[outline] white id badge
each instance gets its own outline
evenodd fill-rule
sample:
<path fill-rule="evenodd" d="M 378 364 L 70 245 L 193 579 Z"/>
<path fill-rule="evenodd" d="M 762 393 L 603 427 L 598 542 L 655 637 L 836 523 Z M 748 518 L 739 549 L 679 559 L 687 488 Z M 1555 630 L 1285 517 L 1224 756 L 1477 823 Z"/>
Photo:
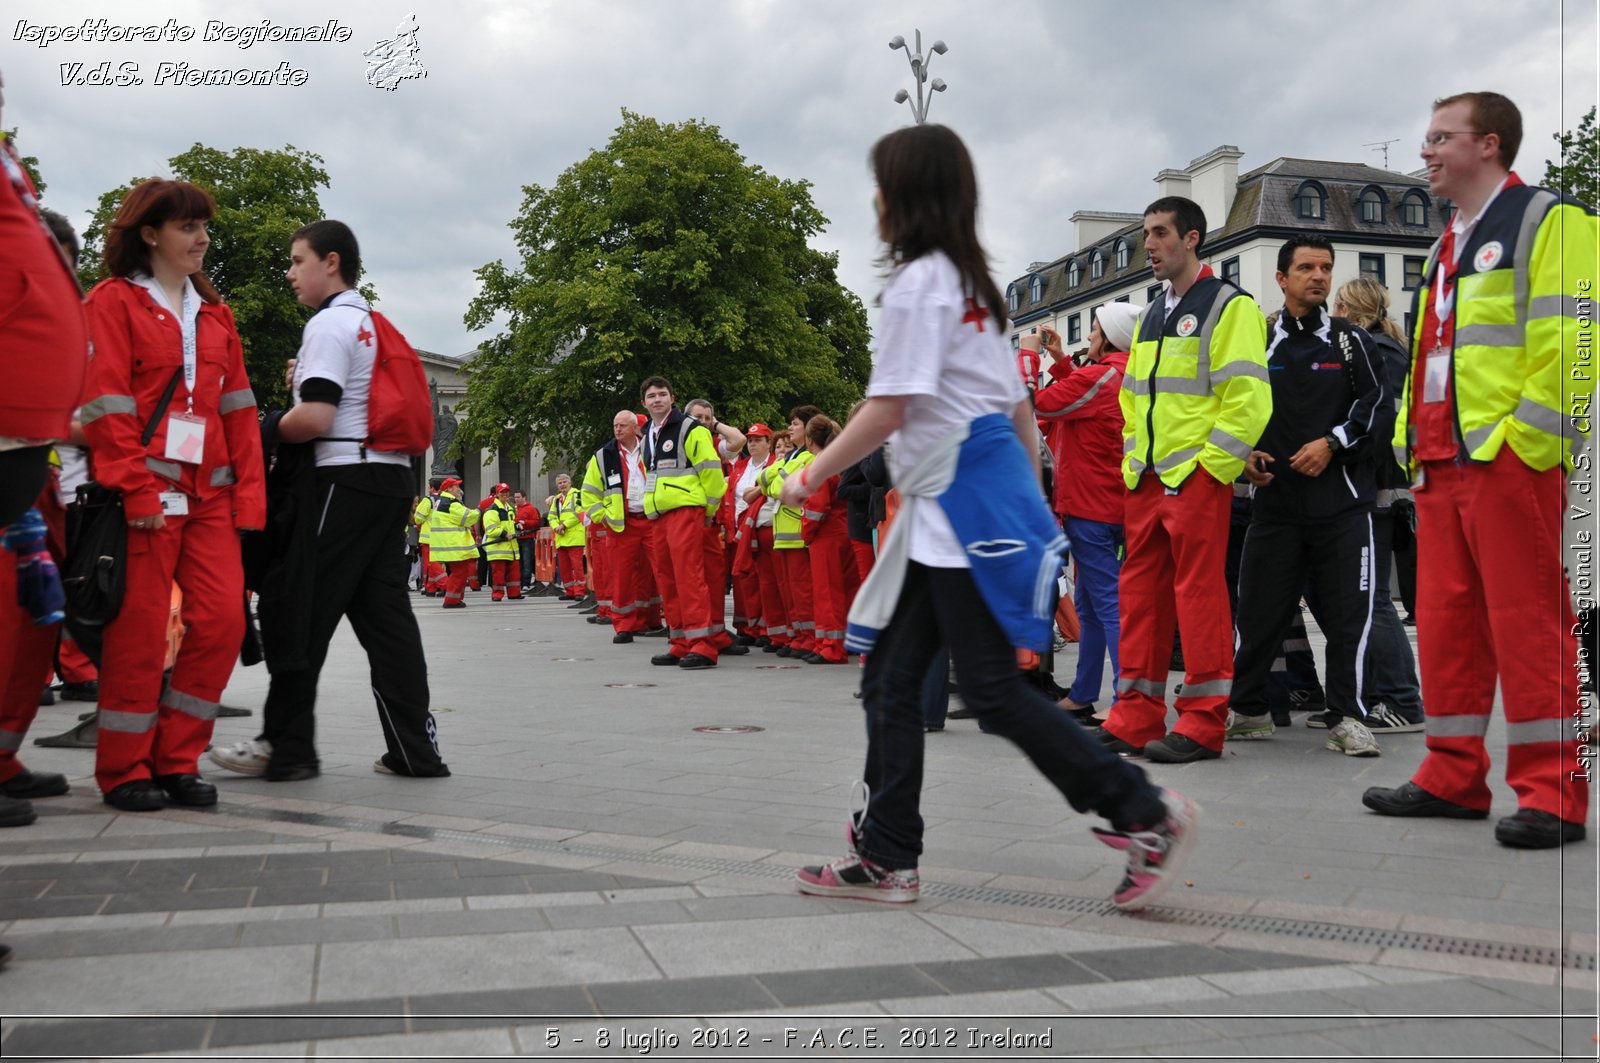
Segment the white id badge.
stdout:
<path fill-rule="evenodd" d="M 1425 373 L 1423 399 L 1425 403 L 1444 402 L 1447 396 L 1451 362 L 1451 348 L 1438 348 L 1428 354 L 1425 364 Z"/>
<path fill-rule="evenodd" d="M 169 460 L 193 464 L 202 462 L 206 425 L 205 419 L 188 413 L 178 413 L 168 417 L 165 456 Z"/>
<path fill-rule="evenodd" d="M 186 495 L 180 491 L 160 492 L 159 499 L 164 516 L 179 516 L 188 514 L 188 500 Z"/>

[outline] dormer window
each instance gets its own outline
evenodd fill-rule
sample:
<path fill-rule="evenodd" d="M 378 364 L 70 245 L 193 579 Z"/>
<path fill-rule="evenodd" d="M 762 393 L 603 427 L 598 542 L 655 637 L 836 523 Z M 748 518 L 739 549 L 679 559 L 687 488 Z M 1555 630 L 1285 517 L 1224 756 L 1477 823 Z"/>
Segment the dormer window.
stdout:
<path fill-rule="evenodd" d="M 1044 282 L 1042 276 L 1035 274 L 1030 278 L 1029 285 L 1029 297 L 1031 302 L 1037 303 L 1042 299 L 1044 287 Z"/>
<path fill-rule="evenodd" d="M 1066 273 L 1067 279 L 1068 288 L 1075 288 L 1081 283 L 1081 264 L 1075 259 L 1069 262 Z"/>
<path fill-rule="evenodd" d="M 1096 249 L 1091 255 L 1090 269 L 1091 279 L 1098 280 L 1104 276 L 1106 259 L 1102 251 Z"/>
<path fill-rule="evenodd" d="M 1014 314 L 1020 309 L 1020 296 L 1016 284 L 1008 285 L 1007 296 L 1007 303 L 1009 311 Z"/>
<path fill-rule="evenodd" d="M 1119 239 L 1116 243 L 1114 252 L 1115 260 L 1115 269 L 1119 271 L 1126 269 L 1131 261 L 1131 245 L 1127 239 Z"/>
<path fill-rule="evenodd" d="M 1385 221 L 1386 207 L 1386 198 L 1381 190 L 1375 186 L 1369 186 L 1360 193 L 1358 200 L 1358 214 L 1360 222 L 1368 224 L 1381 224 Z"/>
<path fill-rule="evenodd" d="M 1326 215 L 1325 206 L 1326 192 L 1320 184 L 1312 181 L 1306 181 L 1299 188 L 1295 197 L 1295 207 L 1297 218 L 1308 220 L 1323 220 Z"/>
<path fill-rule="evenodd" d="M 1419 190 L 1414 189 L 1407 192 L 1402 198 L 1400 204 L 1400 219 L 1403 225 L 1422 228 L 1427 226 L 1428 200 L 1426 195 Z"/>

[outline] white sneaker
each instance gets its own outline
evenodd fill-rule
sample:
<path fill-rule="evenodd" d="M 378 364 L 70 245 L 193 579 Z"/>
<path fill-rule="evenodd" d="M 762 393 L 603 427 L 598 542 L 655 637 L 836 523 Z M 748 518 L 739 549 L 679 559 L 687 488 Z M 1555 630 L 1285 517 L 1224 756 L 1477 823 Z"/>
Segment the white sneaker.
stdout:
<path fill-rule="evenodd" d="M 1329 729 L 1326 744 L 1327 749 L 1355 757 L 1375 757 L 1382 754 L 1374 737 L 1364 724 L 1352 718 L 1346 718 L 1336 726 Z"/>
<path fill-rule="evenodd" d="M 264 774 L 271 756 L 271 745 L 264 740 L 250 740 L 226 746 L 213 746 L 208 755 L 214 763 L 228 770 L 245 775 L 259 776 Z"/>

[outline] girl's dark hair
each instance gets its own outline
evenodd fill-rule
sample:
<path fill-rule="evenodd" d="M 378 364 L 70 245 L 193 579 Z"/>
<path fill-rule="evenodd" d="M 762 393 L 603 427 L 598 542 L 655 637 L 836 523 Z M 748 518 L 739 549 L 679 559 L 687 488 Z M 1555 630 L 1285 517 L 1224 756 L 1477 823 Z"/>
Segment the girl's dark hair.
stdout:
<path fill-rule="evenodd" d="M 961 139 L 945 125 L 923 124 L 906 127 L 882 137 L 871 149 L 870 162 L 882 199 L 880 228 L 888 249 L 881 262 L 889 269 L 940 250 L 952 261 L 961 277 L 965 293 L 989 310 L 1002 330 L 1006 322 L 1003 297 L 989 273 L 987 255 L 977 238 L 976 223 L 978 200 L 977 180 L 971 157 Z"/>
<path fill-rule="evenodd" d="M 817 445 L 819 449 L 826 447 L 840 434 L 840 427 L 830 418 L 822 414 L 818 414 L 807 421 L 805 430 L 807 439 Z"/>
<path fill-rule="evenodd" d="M 142 239 L 141 230 L 145 225 L 160 229 L 168 220 L 209 222 L 216 214 L 215 202 L 208 193 L 189 182 L 152 179 L 138 184 L 127 193 L 107 231 L 103 256 L 104 267 L 108 274 L 126 278 L 140 272 L 152 272 L 150 247 Z M 221 297 L 202 271 L 188 275 L 201 298 L 208 303 L 220 303 Z"/>

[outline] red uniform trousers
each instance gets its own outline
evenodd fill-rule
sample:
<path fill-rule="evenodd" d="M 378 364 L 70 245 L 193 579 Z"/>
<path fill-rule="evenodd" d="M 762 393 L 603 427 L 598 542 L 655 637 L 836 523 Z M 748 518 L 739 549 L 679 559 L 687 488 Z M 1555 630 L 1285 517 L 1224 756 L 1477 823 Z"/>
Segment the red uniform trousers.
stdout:
<path fill-rule="evenodd" d="M 872 543 L 851 540 L 851 547 L 855 561 L 856 571 L 859 578 L 856 590 L 866 580 L 875 563 L 875 553 Z"/>
<path fill-rule="evenodd" d="M 67 627 L 63 624 L 60 628 L 60 640 L 56 653 L 56 661 L 61 680 L 66 683 L 84 683 L 94 681 L 98 678 L 98 672 L 93 663 L 72 637 Z"/>
<path fill-rule="evenodd" d="M 17 555 L 0 547 L 0 726 L 0 782 L 6 782 L 25 769 L 17 757 L 26 734 L 38 711 L 41 688 L 48 680 L 60 623 L 35 627 L 31 615 L 17 603 Z"/>
<path fill-rule="evenodd" d="M 848 658 L 844 645 L 846 619 L 850 603 L 860 584 L 848 536 L 838 520 L 823 522 L 804 553 L 808 555 L 811 567 L 815 628 L 816 651 L 831 663 L 844 663 Z"/>
<path fill-rule="evenodd" d="M 612 558 L 611 534 L 602 525 L 590 525 L 587 534 L 587 545 L 590 581 L 597 603 L 596 615 L 607 620 L 611 619 L 614 594 L 614 574 L 611 570 Z"/>
<path fill-rule="evenodd" d="M 475 572 L 477 563 L 475 559 L 445 562 L 446 574 L 444 581 L 444 608 L 465 607 L 464 594 L 471 575 Z"/>
<path fill-rule="evenodd" d="M 724 562 L 726 570 L 730 575 L 733 603 L 732 630 L 739 635 L 753 637 L 759 634 L 759 586 L 752 576 L 741 577 L 734 571 L 737 549 L 737 541 L 730 541 L 724 549 Z M 750 594 L 755 589 L 755 598 Z"/>
<path fill-rule="evenodd" d="M 211 739 L 220 699 L 237 659 L 244 632 L 244 585 L 239 539 L 233 524 L 233 492 L 224 490 L 202 503 L 191 501 L 187 516 L 167 516 L 165 528 L 151 530 L 129 529 L 125 596 L 118 617 L 105 628 L 100 683 L 96 777 L 102 793 L 132 781 L 179 773 L 197 773 L 198 758 Z M 182 620 L 186 630 L 165 693 L 162 678 L 173 581 L 182 592 Z"/>
<path fill-rule="evenodd" d="M 612 625 L 616 633 L 635 633 L 660 625 L 660 604 L 656 597 L 653 577 L 651 544 L 655 527 L 641 514 L 627 514 L 623 531 L 607 533 Z"/>
<path fill-rule="evenodd" d="M 707 608 L 712 621 L 713 639 L 721 649 L 730 646 L 733 640 L 726 626 L 727 577 L 726 554 L 721 537 L 721 526 L 714 522 L 710 527 L 703 528 L 703 556 L 707 594 Z"/>
<path fill-rule="evenodd" d="M 430 544 L 420 544 L 421 555 L 425 582 L 423 590 L 427 593 L 443 593 L 445 585 L 446 569 L 444 563 L 430 560 Z"/>
<path fill-rule="evenodd" d="M 775 550 L 780 575 L 779 586 L 784 598 L 784 608 L 789 630 L 789 646 L 803 652 L 817 650 L 811 565 L 807 550 L 803 548 Z"/>
<path fill-rule="evenodd" d="M 773 531 L 770 525 L 754 529 L 755 539 L 753 553 L 757 574 L 761 606 L 762 631 L 774 646 L 782 647 L 790 644 L 790 637 L 780 565 L 773 544 Z"/>
<path fill-rule="evenodd" d="M 583 563 L 584 546 L 557 547 L 558 578 L 563 588 L 563 597 L 573 600 L 585 597 L 585 581 Z"/>
<path fill-rule="evenodd" d="M 1120 573 L 1119 596 L 1122 606 L 1118 695 L 1104 728 L 1117 737 L 1139 748 L 1167 734 L 1165 698 L 1174 631 L 1178 627 L 1186 670 L 1182 694 L 1174 700 L 1179 719 L 1171 730 L 1215 751 L 1223 747 L 1233 662 L 1233 636 L 1225 574 L 1225 560 L 1232 489 L 1198 466 L 1174 494 L 1153 475 L 1146 475 L 1127 497 L 1125 518 L 1126 554 Z"/>
<path fill-rule="evenodd" d="M 666 618 L 672 655 L 680 658 L 692 652 L 717 661 L 719 646 L 715 634 L 705 579 L 704 547 L 705 513 L 703 507 L 689 506 L 661 513 L 654 522 L 651 555 L 652 565 Z"/>
<path fill-rule="evenodd" d="M 1506 777 L 1522 808 L 1536 809 L 1575 823 L 1585 822 L 1589 800 L 1588 769 L 1581 763 L 1574 721 L 1580 718 L 1574 614 L 1561 559 L 1566 490 L 1562 468 L 1534 472 L 1507 446 L 1489 463 L 1426 462 L 1424 486 L 1415 492 L 1418 526 L 1417 631 L 1428 753 L 1413 780 L 1427 792 L 1474 809 L 1489 809 L 1492 795 L 1486 781 L 1490 760 L 1484 745 L 1498 678 L 1507 728 Z"/>
<path fill-rule="evenodd" d="M 520 562 L 513 559 L 490 559 L 491 585 L 492 589 L 491 600 L 499 601 L 507 597 L 516 600 L 522 597 L 520 577 Z"/>

